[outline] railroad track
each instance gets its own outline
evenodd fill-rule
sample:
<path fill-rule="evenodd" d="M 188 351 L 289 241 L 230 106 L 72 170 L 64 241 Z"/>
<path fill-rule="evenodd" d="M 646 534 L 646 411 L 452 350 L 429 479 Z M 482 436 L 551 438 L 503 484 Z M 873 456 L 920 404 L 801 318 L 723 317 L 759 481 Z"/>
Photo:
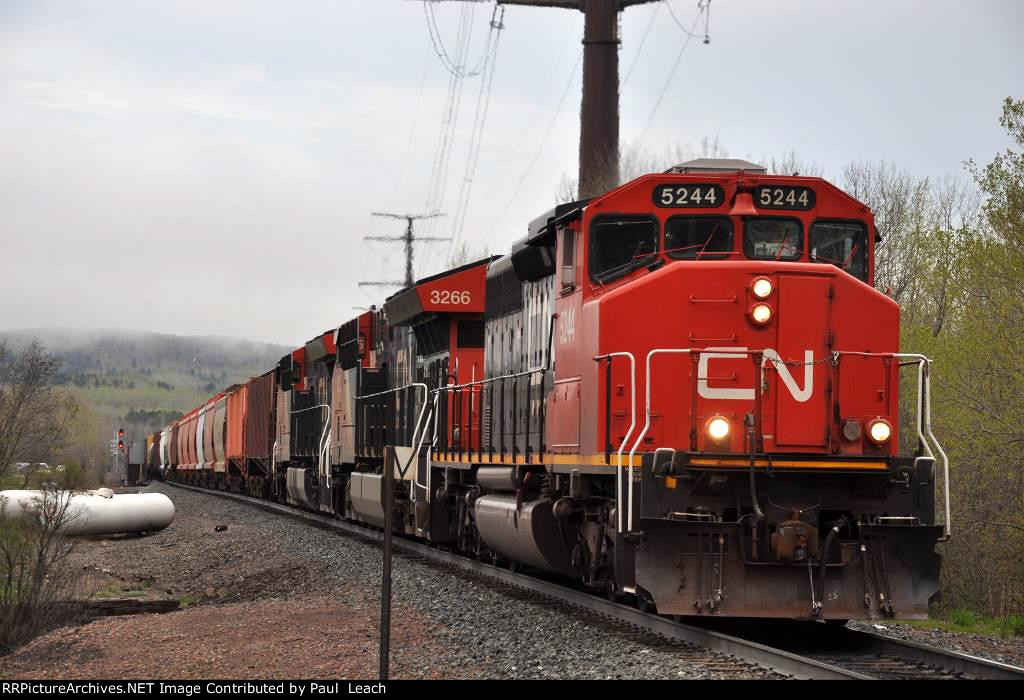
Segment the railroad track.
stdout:
<path fill-rule="evenodd" d="M 837 625 L 782 621 L 736 621 L 723 619 L 706 622 L 709 628 L 777 648 L 876 679 L 895 680 L 933 679 L 938 680 L 979 679 L 1006 680 L 1024 680 L 1024 669 L 1010 665 L 958 652 Z"/>
<path fill-rule="evenodd" d="M 827 680 L 850 679 L 979 679 L 1024 680 L 1024 668 L 849 628 L 815 623 L 710 621 L 706 624 L 688 624 L 636 609 L 559 583 L 511 571 L 402 537 L 393 538 L 395 549 L 450 571 L 488 579 L 491 588 L 496 580 L 511 594 L 540 598 L 545 604 L 572 607 L 601 618 L 604 624 L 621 632 L 628 629 L 659 637 L 675 647 L 677 654 L 715 670 L 726 671 L 753 666 L 772 673 L 794 678 Z M 382 531 L 284 505 L 229 492 L 214 491 L 173 482 L 163 482 L 180 488 L 239 502 L 379 544 L 384 540 Z"/>

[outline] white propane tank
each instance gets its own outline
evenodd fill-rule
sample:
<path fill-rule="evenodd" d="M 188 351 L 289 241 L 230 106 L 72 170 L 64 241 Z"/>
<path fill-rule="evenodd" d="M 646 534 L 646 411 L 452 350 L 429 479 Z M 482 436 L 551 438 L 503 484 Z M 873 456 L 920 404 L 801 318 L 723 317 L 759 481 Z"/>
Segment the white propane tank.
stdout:
<path fill-rule="evenodd" d="M 158 531 L 167 527 L 173 519 L 175 511 L 173 503 L 166 495 L 158 493 L 124 494 L 114 494 L 109 488 L 86 492 L 61 492 L 51 493 L 49 498 L 69 499 L 63 531 L 69 535 L 94 535 Z M 27 511 L 36 510 L 43 501 L 43 491 L 25 490 L 0 490 L 0 513 L 4 519 L 13 519 L 25 516 Z"/>

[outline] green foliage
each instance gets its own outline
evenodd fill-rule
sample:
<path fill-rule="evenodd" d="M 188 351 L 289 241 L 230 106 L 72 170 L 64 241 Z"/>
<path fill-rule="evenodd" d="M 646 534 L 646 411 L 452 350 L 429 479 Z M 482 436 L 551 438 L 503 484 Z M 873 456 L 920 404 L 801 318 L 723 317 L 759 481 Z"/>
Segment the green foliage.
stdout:
<path fill-rule="evenodd" d="M 1024 101 L 1005 100 L 1001 122 L 1016 145 L 982 168 L 968 164 L 982 198 L 975 215 L 920 217 L 907 240 L 914 246 L 913 292 L 903 299 L 903 347 L 935 358 L 933 415 L 936 431 L 950 455 L 954 537 L 943 549 L 945 560 L 943 589 L 946 602 L 959 607 L 951 613 L 952 623 L 970 627 L 968 608 L 1018 621 L 1024 609 L 1024 415 L 1024 365 L 1019 358 L 1024 341 Z"/>
<path fill-rule="evenodd" d="M 61 368 L 54 379 L 55 384 L 90 409 L 93 434 L 79 444 L 88 444 L 87 455 L 75 455 L 78 462 L 93 469 L 109 461 L 106 445 L 111 433 L 119 427 L 125 427 L 133 440 L 160 428 L 220 390 L 272 368 L 289 347 L 229 338 L 184 337 L 159 334 L 104 331 L 92 332 L 67 329 L 0 332 L 0 342 L 8 341 L 14 348 L 38 339 L 50 349 Z"/>
<path fill-rule="evenodd" d="M 954 632 L 1004 637 L 1024 637 L 1024 615 L 1011 615 L 999 617 L 983 616 L 969 609 L 957 608 L 944 615 L 940 615 L 928 620 L 897 621 L 898 623 L 924 629 L 937 629 Z"/>
<path fill-rule="evenodd" d="M 1024 612 L 1024 445 L 1024 363 L 1019 360 L 1024 334 L 1024 100 L 1005 100 L 1001 122 L 1015 145 L 983 167 L 967 163 L 972 180 L 949 178 L 936 181 L 912 176 L 891 164 L 855 162 L 843 169 L 843 189 L 870 206 L 883 239 L 876 256 L 876 283 L 901 305 L 901 348 L 933 357 L 933 425 L 950 458 L 953 539 L 944 546 L 943 595 L 947 605 L 1009 620 Z M 904 372 L 901 406 L 901 443 L 907 450 L 917 447 L 913 426 L 917 381 Z"/>
<path fill-rule="evenodd" d="M 953 624 L 965 628 L 971 628 L 977 623 L 978 619 L 974 612 L 967 609 L 959 608 L 952 611 L 949 616 L 949 621 Z"/>
<path fill-rule="evenodd" d="M 75 617 L 77 611 L 69 604 L 76 590 L 76 571 L 67 564 L 73 545 L 63 534 L 65 526 L 75 515 L 69 511 L 70 498 L 67 491 L 47 487 L 34 505 L 23 506 L 23 517 L 6 517 L 13 505 L 4 497 L 0 499 L 0 654 L 6 653 L 36 636 Z"/>

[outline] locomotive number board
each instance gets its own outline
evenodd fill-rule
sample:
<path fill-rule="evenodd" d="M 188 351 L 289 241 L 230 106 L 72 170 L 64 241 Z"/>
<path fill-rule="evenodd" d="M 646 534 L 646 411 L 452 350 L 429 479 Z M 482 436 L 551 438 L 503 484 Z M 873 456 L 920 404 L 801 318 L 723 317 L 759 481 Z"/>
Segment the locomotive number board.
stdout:
<path fill-rule="evenodd" d="M 813 190 L 807 187 L 772 185 L 763 185 L 755 188 L 754 197 L 755 205 L 759 208 L 776 209 L 811 210 L 815 204 L 815 194 Z"/>
<path fill-rule="evenodd" d="M 695 183 L 682 185 L 678 184 L 656 186 L 653 191 L 653 202 L 659 207 L 682 208 L 712 208 L 721 206 L 724 202 L 724 190 L 720 185 Z"/>

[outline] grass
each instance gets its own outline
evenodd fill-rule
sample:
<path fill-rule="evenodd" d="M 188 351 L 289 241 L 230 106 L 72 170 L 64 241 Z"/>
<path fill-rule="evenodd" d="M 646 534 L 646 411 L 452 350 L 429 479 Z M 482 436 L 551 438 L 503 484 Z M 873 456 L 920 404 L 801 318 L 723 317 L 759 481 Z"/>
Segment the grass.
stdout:
<path fill-rule="evenodd" d="M 942 613 L 938 616 L 928 620 L 919 620 L 897 621 L 903 624 L 924 629 L 936 629 L 945 631 L 1003 637 L 1024 637 L 1024 615 L 1012 615 L 1001 617 L 986 617 L 964 608 L 958 608 Z"/>
<path fill-rule="evenodd" d="M 87 473 L 78 465 L 70 463 L 61 471 L 55 465 L 47 469 L 40 469 L 31 473 L 27 483 L 25 483 L 25 474 L 12 468 L 0 477 L 0 490 L 12 489 L 17 490 L 25 489 L 34 490 L 39 489 L 43 483 L 55 483 L 61 488 L 67 488 L 77 490 L 93 488 L 98 485 L 95 477 Z"/>
<path fill-rule="evenodd" d="M 102 416 L 116 419 L 122 417 L 131 409 L 164 410 L 183 412 L 191 409 L 214 393 L 207 390 L 206 386 L 211 380 L 219 390 L 237 381 L 244 381 L 248 378 L 266 371 L 268 367 L 246 363 L 225 370 L 225 379 L 209 377 L 200 378 L 171 368 L 154 368 L 149 376 L 137 371 L 126 371 L 118 375 L 118 379 L 135 383 L 133 388 L 104 385 L 96 387 L 89 383 L 82 387 L 70 386 Z M 174 388 L 168 390 L 156 385 L 159 380 Z"/>
<path fill-rule="evenodd" d="M 103 599 L 136 598 L 145 596 L 148 589 L 153 585 L 153 581 L 149 579 L 141 580 L 135 587 L 127 587 L 123 584 L 119 582 L 111 582 L 105 589 L 98 591 L 94 594 L 94 598 Z"/>
<path fill-rule="evenodd" d="M 179 597 L 179 608 L 186 608 L 196 603 L 197 601 L 196 597 L 190 594 L 184 594 Z"/>

